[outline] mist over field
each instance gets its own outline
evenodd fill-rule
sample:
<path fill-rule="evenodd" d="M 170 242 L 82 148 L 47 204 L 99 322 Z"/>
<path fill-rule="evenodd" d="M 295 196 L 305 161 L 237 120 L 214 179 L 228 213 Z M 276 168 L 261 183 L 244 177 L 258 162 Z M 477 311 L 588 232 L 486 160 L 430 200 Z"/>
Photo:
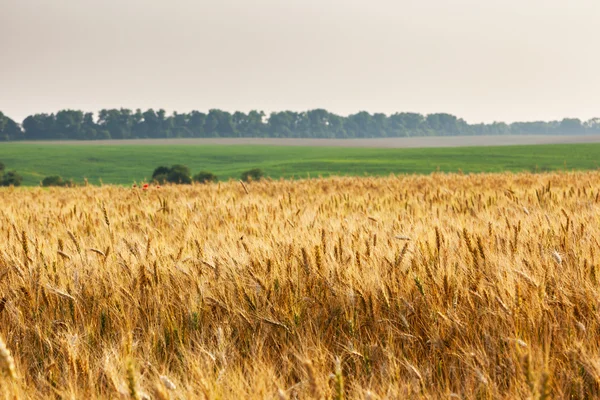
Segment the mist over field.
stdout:
<path fill-rule="evenodd" d="M 268 138 L 214 138 L 192 139 L 181 138 L 169 139 L 133 139 L 93 141 L 76 141 L 60 140 L 46 141 L 24 141 L 19 143 L 26 144 L 77 145 L 87 146 L 92 145 L 139 145 L 143 146 L 186 145 L 198 146 L 207 145 L 234 145 L 278 146 L 323 147 L 385 148 L 433 148 L 456 147 L 487 146 L 543 145 L 556 144 L 600 143 L 600 135 L 492 135 L 483 137 L 469 136 L 436 137 L 392 138 L 348 139 L 344 139 Z"/>

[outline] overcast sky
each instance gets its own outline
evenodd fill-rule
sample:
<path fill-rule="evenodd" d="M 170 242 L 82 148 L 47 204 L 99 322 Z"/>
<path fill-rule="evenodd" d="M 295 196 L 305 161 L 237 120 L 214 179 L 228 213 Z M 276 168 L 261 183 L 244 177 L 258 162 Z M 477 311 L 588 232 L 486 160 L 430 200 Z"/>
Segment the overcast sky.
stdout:
<path fill-rule="evenodd" d="M 360 111 L 392 113 L 400 111 L 449 112 L 474 122 L 560 119 L 567 116 L 585 119 L 600 116 L 600 0 L 73 0 L 0 0 L 0 111 L 20 122 L 28 114 L 71 108 L 94 112 L 102 108 L 163 108 L 170 112 L 219 108 L 230 111 L 258 109 L 268 112 L 288 109 L 298 111 L 322 107 L 343 115 Z"/>

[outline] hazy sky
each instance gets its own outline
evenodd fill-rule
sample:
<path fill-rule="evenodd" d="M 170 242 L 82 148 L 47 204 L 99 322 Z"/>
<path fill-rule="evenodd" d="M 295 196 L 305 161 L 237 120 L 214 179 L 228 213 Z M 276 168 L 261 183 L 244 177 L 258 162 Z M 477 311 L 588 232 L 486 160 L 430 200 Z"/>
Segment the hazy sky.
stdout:
<path fill-rule="evenodd" d="M 0 110 L 20 122 L 27 114 L 72 108 L 95 112 L 102 108 L 163 108 L 170 112 L 220 108 L 226 110 L 304 110 L 321 107 L 343 115 L 360 111 L 392 113 L 397 111 L 450 112 L 473 122 L 558 119 L 568 116 L 586 119 L 600 115 L 600 0 L 73 0 L 0 0 Z"/>

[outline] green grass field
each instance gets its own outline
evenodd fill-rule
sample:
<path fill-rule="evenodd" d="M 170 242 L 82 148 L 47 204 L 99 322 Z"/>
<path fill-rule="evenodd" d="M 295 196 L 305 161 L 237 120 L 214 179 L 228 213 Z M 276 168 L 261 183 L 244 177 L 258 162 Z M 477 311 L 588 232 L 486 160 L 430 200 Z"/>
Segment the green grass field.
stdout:
<path fill-rule="evenodd" d="M 454 172 L 461 170 L 465 172 L 534 171 L 598 169 L 600 159 L 600 144 L 541 145 L 531 146 L 437 148 L 419 149 L 393 149 L 321 147 L 229 146 L 216 145 L 194 146 L 171 145 L 161 146 L 135 145 L 67 145 L 10 143 L 0 145 L 0 159 L 10 171 L 14 169 L 24 177 L 23 185 L 37 185 L 45 176 L 56 175 L 79 182 L 87 178 L 90 184 L 106 183 L 127 185 L 149 179 L 155 167 L 161 165 L 183 164 L 189 166 L 194 174 L 203 169 L 217 174 L 220 180 L 237 179 L 242 171 L 252 168 L 262 168 L 267 176 L 274 178 L 301 178 L 334 175 L 379 175 L 415 173 L 425 174 L 437 171 Z"/>

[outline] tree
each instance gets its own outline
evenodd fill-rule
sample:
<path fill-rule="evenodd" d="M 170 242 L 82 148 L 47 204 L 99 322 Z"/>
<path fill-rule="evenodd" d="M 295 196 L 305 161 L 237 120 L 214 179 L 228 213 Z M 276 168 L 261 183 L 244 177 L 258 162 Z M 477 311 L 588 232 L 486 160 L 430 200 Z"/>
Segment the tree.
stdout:
<path fill-rule="evenodd" d="M 263 137 L 267 132 L 266 130 L 267 124 L 264 123 L 265 112 L 253 110 L 247 114 L 237 111 L 231 116 L 231 120 L 233 127 L 233 137 Z"/>
<path fill-rule="evenodd" d="M 168 180 L 168 176 L 171 171 L 171 168 L 166 166 L 160 166 L 156 168 L 155 169 L 152 175 L 152 180 L 158 183 L 163 184 L 167 182 Z"/>
<path fill-rule="evenodd" d="M 567 134 L 578 134 L 584 132 L 584 128 L 580 119 L 574 118 L 564 118 L 560 123 L 560 133 Z"/>
<path fill-rule="evenodd" d="M 0 141 L 17 140 L 21 139 L 23 134 L 21 127 L 13 120 L 6 116 L 0 111 Z"/>
<path fill-rule="evenodd" d="M 191 173 L 188 167 L 183 165 L 173 165 L 170 171 L 167 176 L 167 181 L 171 183 L 182 184 L 189 184 L 192 182 L 191 177 Z"/>
<path fill-rule="evenodd" d="M 83 117 L 83 121 L 81 125 L 81 130 L 78 135 L 77 139 L 88 139 L 86 140 L 103 139 L 105 135 L 100 135 L 97 124 L 95 123 L 93 113 L 85 113 Z M 107 131 L 103 131 L 107 133 Z M 109 136 L 110 139 L 110 133 Z"/>
<path fill-rule="evenodd" d="M 22 182 L 22 177 L 14 171 L 8 171 L 3 175 L 1 185 L 4 186 L 20 186 Z"/>
<path fill-rule="evenodd" d="M 388 119 L 385 114 L 379 113 L 373 114 L 372 123 L 372 127 L 370 131 L 370 137 L 386 137 L 389 130 L 388 125 Z"/>
<path fill-rule="evenodd" d="M 99 111 L 98 122 L 99 127 L 108 131 L 112 139 L 126 139 L 131 137 L 132 131 L 132 125 L 133 119 L 131 110 L 127 109 L 115 109 L 105 110 L 106 109 Z"/>
<path fill-rule="evenodd" d="M 334 114 L 329 114 L 329 125 L 330 137 L 341 138 L 347 138 L 347 133 L 345 130 L 343 125 L 345 118 Z"/>
<path fill-rule="evenodd" d="M 20 186 L 22 181 L 22 177 L 14 171 L 5 172 L 5 165 L 0 161 L 0 186 Z"/>
<path fill-rule="evenodd" d="M 207 113 L 194 111 L 169 115 L 162 109 L 157 110 L 149 109 L 143 112 L 139 109 L 134 111 L 123 109 L 101 109 L 95 122 L 93 113 L 84 113 L 78 110 L 61 110 L 54 114 L 36 114 L 26 117 L 21 126 L 0 112 L 0 141 L 25 139 L 34 140 L 65 139 L 90 140 L 140 138 L 197 137 L 262 137 L 285 138 L 351 138 L 450 135 L 545 134 L 564 133 L 568 134 L 591 133 L 600 133 L 600 123 L 597 118 L 584 122 L 575 118 L 568 118 L 558 121 L 533 121 L 508 124 L 500 122 L 470 124 L 454 115 L 445 113 L 433 113 L 426 116 L 418 113 L 405 112 L 388 115 L 363 111 L 347 116 L 340 116 L 323 109 L 315 109 L 302 112 L 286 111 L 272 112 L 267 119 L 263 111 L 253 110 L 247 113 L 237 111 L 232 114 L 219 109 L 212 109 Z"/>
<path fill-rule="evenodd" d="M 210 110 L 204 121 L 203 129 L 205 133 L 206 137 L 213 137 L 217 136 L 217 128 L 219 124 L 217 110 Z"/>
<path fill-rule="evenodd" d="M 105 130 L 98 130 L 96 133 L 95 139 L 100 140 L 109 140 L 112 138 L 109 131 Z"/>
<path fill-rule="evenodd" d="M 288 111 L 283 112 L 274 112 L 270 114 L 268 125 L 269 129 L 270 137 L 291 137 L 294 130 L 294 121 L 293 114 Z"/>
<path fill-rule="evenodd" d="M 189 118 L 187 114 L 180 114 L 174 111 L 173 116 L 167 118 L 167 125 L 171 127 L 171 133 L 172 137 L 191 137 L 193 136 L 191 131 L 188 127 L 188 118 Z"/>
<path fill-rule="evenodd" d="M 204 183 L 216 182 L 218 179 L 216 175 L 210 172 L 206 171 L 200 171 L 200 172 L 195 175 L 194 175 L 193 179 L 195 182 Z"/>
<path fill-rule="evenodd" d="M 600 133 L 600 118 L 593 118 L 585 122 L 585 128 L 587 132 L 592 133 Z"/>
<path fill-rule="evenodd" d="M 178 184 L 190 184 L 192 181 L 191 177 L 191 173 L 188 167 L 184 165 L 177 164 L 170 167 L 160 166 L 155 169 L 152 176 L 152 180 L 161 183 L 166 183 L 166 182 Z"/>
<path fill-rule="evenodd" d="M 372 126 L 372 116 L 368 112 L 362 111 L 360 112 L 349 116 L 348 118 L 349 124 L 347 129 L 355 134 L 350 137 L 357 137 L 362 138 L 369 137 Z"/>
<path fill-rule="evenodd" d="M 404 118 L 403 118 L 402 114 L 395 113 L 389 117 L 389 136 L 394 137 L 409 136 L 409 131 L 406 126 Z"/>
<path fill-rule="evenodd" d="M 56 186 L 60 187 L 65 186 L 72 184 L 72 182 L 68 182 L 64 181 L 62 177 L 58 176 L 48 176 L 43 179 L 41 183 L 43 187 L 47 187 Z"/>
<path fill-rule="evenodd" d="M 66 139 L 81 139 L 84 116 L 83 112 L 74 110 L 61 110 L 56 115 L 54 129 L 57 134 Z"/>
<path fill-rule="evenodd" d="M 54 130 L 55 120 L 54 114 L 36 114 L 32 116 L 28 116 L 23 122 L 24 135 L 24 139 L 35 140 L 63 139 L 63 137 Z"/>
<path fill-rule="evenodd" d="M 501 122 L 494 122 L 491 124 L 485 126 L 488 128 L 486 133 L 489 134 L 496 135 L 509 134 L 510 132 L 510 128 L 508 124 Z"/>
<path fill-rule="evenodd" d="M 235 131 L 232 115 L 228 112 L 223 111 L 216 109 L 211 109 L 208 114 L 205 124 L 205 131 L 213 134 L 210 136 L 217 136 L 230 137 L 234 135 Z"/>
<path fill-rule="evenodd" d="M 189 116 L 188 123 L 188 127 L 193 137 L 205 137 L 205 132 L 204 128 L 206 119 L 206 114 L 196 111 L 192 111 Z"/>
<path fill-rule="evenodd" d="M 511 129 L 511 133 L 516 134 L 546 134 L 557 133 L 560 129 L 560 122 L 554 121 L 547 122 L 541 121 L 534 121 L 532 122 L 517 122 L 510 125 Z"/>
<path fill-rule="evenodd" d="M 264 174 L 265 173 L 261 170 L 263 169 L 256 168 L 246 171 L 241 174 L 241 180 L 245 182 L 258 181 L 263 178 Z"/>
<path fill-rule="evenodd" d="M 406 130 L 409 136 L 418 136 L 422 135 L 425 129 L 425 118 L 422 114 L 416 113 L 398 113 L 393 115 L 399 120 L 402 125 Z"/>
<path fill-rule="evenodd" d="M 154 171 L 152 175 L 152 177 L 154 180 L 157 176 L 162 175 L 168 175 L 171 170 L 171 168 L 166 166 L 158 166 Z"/>
<path fill-rule="evenodd" d="M 438 113 L 436 114 L 431 114 L 427 115 L 426 120 L 428 127 L 432 130 L 434 134 L 445 136 L 450 135 L 456 135 L 460 133 L 459 125 L 461 124 L 456 116 L 444 113 Z"/>
<path fill-rule="evenodd" d="M 311 110 L 306 113 L 306 118 L 309 124 L 308 128 L 308 132 L 311 137 L 327 137 L 329 128 L 329 114 L 326 110 L 322 109 L 314 109 L 316 110 Z"/>
<path fill-rule="evenodd" d="M 262 111 L 253 110 L 248 113 L 247 118 L 247 125 L 244 129 L 244 131 L 238 130 L 238 131 L 247 133 L 243 136 L 263 136 L 265 133 L 265 128 L 266 126 L 264 122 L 265 115 L 266 114 Z"/>

